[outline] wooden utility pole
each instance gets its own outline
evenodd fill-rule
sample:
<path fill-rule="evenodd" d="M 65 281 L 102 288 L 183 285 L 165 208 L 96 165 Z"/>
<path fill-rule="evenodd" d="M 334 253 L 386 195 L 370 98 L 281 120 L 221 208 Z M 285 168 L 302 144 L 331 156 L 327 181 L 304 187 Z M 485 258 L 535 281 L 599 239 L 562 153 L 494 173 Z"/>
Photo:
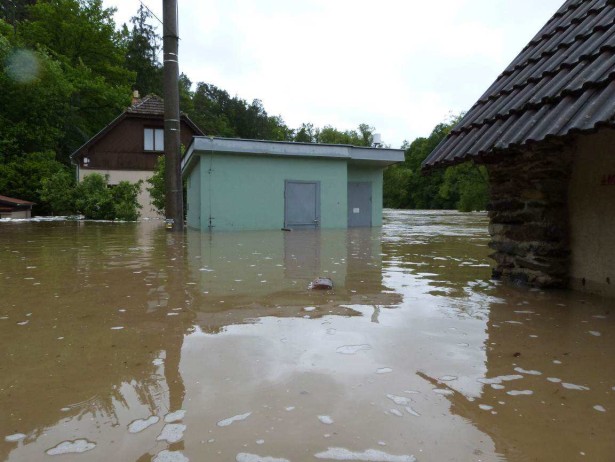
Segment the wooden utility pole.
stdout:
<path fill-rule="evenodd" d="M 167 222 L 167 228 L 174 231 L 184 231 L 182 178 L 181 174 L 180 129 L 179 95 L 178 78 L 179 74 L 178 57 L 178 15 L 177 0 L 163 0 L 163 48 L 164 60 L 164 100 L 165 118 L 164 126 L 165 174 L 165 184 L 166 188 L 165 205 L 165 215 Z"/>

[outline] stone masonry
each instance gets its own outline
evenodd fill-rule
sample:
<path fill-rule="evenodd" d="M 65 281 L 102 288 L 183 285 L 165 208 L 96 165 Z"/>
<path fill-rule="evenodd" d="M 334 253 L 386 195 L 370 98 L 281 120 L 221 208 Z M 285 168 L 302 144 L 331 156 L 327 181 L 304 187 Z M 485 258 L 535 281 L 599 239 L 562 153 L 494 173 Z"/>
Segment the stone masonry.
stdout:
<path fill-rule="evenodd" d="M 490 256 L 497 262 L 493 271 L 493 277 L 515 283 L 538 287 L 565 288 L 569 282 L 570 255 L 567 192 L 571 172 L 572 156 L 570 150 L 561 145 L 550 145 L 546 147 L 535 146 L 516 152 L 505 152 L 484 161 L 489 173 L 490 189 L 490 202 L 488 206 L 490 221 L 491 248 L 496 251 Z"/>

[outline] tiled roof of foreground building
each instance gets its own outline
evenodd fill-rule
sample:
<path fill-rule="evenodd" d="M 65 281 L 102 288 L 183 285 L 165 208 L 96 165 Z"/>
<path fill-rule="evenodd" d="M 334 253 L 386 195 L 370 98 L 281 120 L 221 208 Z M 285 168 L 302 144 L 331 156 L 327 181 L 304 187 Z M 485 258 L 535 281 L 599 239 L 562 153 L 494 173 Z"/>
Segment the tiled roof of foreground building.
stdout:
<path fill-rule="evenodd" d="M 485 155 L 491 152 L 576 133 L 591 131 L 602 125 L 615 126 L 615 0 L 568 0 L 557 12 L 474 105 L 460 122 L 423 163 L 424 168 L 455 163 Z"/>

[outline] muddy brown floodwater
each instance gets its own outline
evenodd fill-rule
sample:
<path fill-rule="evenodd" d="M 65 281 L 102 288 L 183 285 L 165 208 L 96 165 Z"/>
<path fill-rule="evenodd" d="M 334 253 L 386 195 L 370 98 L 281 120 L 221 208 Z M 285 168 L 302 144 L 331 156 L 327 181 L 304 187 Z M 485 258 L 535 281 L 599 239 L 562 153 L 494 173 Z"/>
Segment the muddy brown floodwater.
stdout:
<path fill-rule="evenodd" d="M 491 282 L 486 215 L 445 212 L 387 212 L 383 229 L 309 232 L 246 232 L 209 234 L 190 231 L 184 236 L 170 234 L 158 223 L 0 222 L 0 461 L 215 461 L 266 462 L 334 460 L 398 462 L 457 461 L 615 461 L 615 301 L 572 292 L 545 292 L 508 287 Z M 308 291 L 309 282 L 320 276 L 333 279 L 333 291 Z"/>

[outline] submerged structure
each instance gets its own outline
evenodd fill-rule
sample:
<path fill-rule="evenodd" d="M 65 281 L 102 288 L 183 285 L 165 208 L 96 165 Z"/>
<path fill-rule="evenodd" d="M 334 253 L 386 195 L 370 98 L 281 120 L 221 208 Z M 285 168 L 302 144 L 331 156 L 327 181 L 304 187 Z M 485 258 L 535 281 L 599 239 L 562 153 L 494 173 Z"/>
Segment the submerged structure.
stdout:
<path fill-rule="evenodd" d="M 211 231 L 285 229 L 335 228 L 380 226 L 382 222 L 382 198 L 383 170 L 390 165 L 404 160 L 404 150 L 304 143 L 280 142 L 208 137 L 195 137 L 182 161 L 182 175 L 187 181 L 187 224 L 192 228 Z"/>
<path fill-rule="evenodd" d="M 615 295 L 615 156 L 615 3 L 611 0 L 568 0 L 563 5 L 475 104 L 450 134 L 424 162 L 424 169 L 450 165 L 469 160 L 485 165 L 489 171 L 491 199 L 489 207 L 491 244 L 495 261 L 494 277 L 539 287 L 573 287 L 610 295 Z"/>
<path fill-rule="evenodd" d="M 164 100 L 156 95 L 149 95 L 143 98 L 139 98 L 136 91 L 131 106 L 126 109 L 122 113 L 71 155 L 71 160 L 76 167 L 78 181 L 82 181 L 88 174 L 97 173 L 108 176 L 108 184 L 112 187 L 122 181 L 136 182 L 143 181 L 138 199 L 141 206 L 140 215 L 145 218 L 160 218 L 161 216 L 152 205 L 152 199 L 145 183 L 153 174 L 159 157 L 164 155 Z M 202 135 L 201 130 L 183 113 L 181 119 L 181 141 L 187 147 L 194 135 Z"/>

